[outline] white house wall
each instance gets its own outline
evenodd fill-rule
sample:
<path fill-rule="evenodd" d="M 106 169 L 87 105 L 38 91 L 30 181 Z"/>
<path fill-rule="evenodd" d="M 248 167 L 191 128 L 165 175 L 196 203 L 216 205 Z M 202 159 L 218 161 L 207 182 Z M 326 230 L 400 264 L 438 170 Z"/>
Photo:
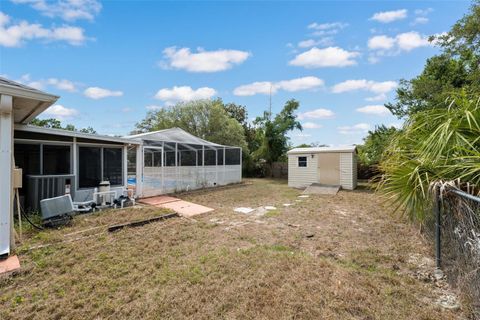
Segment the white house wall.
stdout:
<path fill-rule="evenodd" d="M 2 185 L 0 191 L 0 255 L 8 255 L 10 252 L 10 246 L 13 224 L 12 225 L 13 211 L 13 187 L 12 183 L 13 155 L 13 115 L 12 96 L 0 95 L 0 181 Z"/>
<path fill-rule="evenodd" d="M 352 153 L 352 174 L 353 184 L 353 188 L 354 190 L 357 186 L 357 179 L 358 171 L 357 162 L 357 155 L 356 153 Z"/>
<path fill-rule="evenodd" d="M 312 159 L 312 154 L 311 153 L 307 154 L 298 154 L 288 155 L 288 186 L 296 188 L 304 188 L 310 185 L 310 184 L 318 182 L 318 175 L 317 171 L 318 165 L 318 157 L 315 153 Z M 298 167 L 298 157 L 307 157 L 307 167 Z"/>

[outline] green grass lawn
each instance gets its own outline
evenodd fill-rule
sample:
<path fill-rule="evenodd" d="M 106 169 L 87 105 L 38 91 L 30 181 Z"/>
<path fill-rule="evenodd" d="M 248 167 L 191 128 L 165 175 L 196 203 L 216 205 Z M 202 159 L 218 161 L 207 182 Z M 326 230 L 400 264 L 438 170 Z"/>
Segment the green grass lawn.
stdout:
<path fill-rule="evenodd" d="M 108 225 L 151 217 L 166 212 L 153 208 L 114 210 L 75 218 L 72 227 L 38 232 L 30 230 L 24 243 L 18 250 L 23 269 L 18 275 L 0 281 L 0 319 L 177 319 L 182 318 L 215 319 L 461 319 L 461 312 L 442 309 L 435 302 L 442 293 L 434 284 L 418 277 L 418 272 L 422 267 L 411 257 L 423 257 L 429 262 L 430 249 L 415 227 L 389 215 L 389 210 L 374 193 L 364 190 L 351 192 L 342 191 L 336 196 L 312 196 L 297 202 L 300 191 L 288 188 L 285 182 L 273 180 L 251 180 L 249 185 L 182 194 L 180 198 L 215 208 L 214 212 L 191 219 L 177 218 L 111 233 L 104 230 Z M 260 216 L 233 213 L 234 207 L 257 207 L 276 206 L 276 210 Z M 284 208 L 283 203 L 294 203 Z"/>

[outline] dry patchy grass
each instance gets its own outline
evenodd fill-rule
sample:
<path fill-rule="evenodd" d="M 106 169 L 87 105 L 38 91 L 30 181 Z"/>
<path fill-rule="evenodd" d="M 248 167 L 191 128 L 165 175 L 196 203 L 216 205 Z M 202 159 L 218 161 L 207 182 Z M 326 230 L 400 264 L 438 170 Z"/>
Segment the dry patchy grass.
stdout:
<path fill-rule="evenodd" d="M 341 192 L 336 196 L 313 196 L 298 202 L 299 191 L 287 187 L 283 181 L 253 180 L 251 185 L 183 194 L 183 199 L 216 208 L 214 212 L 192 219 L 175 219 L 111 233 L 96 229 L 80 240 L 68 242 L 65 236 L 89 228 L 144 218 L 164 213 L 152 208 L 112 211 L 76 218 L 72 227 L 30 234 L 30 240 L 19 250 L 24 269 L 18 276 L 0 281 L 0 319 L 83 319 L 87 318 L 116 319 L 173 319 L 184 318 L 207 319 L 218 318 L 233 319 L 455 319 L 461 316 L 458 312 L 441 309 L 434 302 L 440 294 L 432 283 L 420 280 L 413 276 L 418 266 L 410 261 L 412 256 L 429 256 L 428 246 L 414 227 L 388 215 L 388 211 L 374 194 L 365 191 Z M 243 206 L 254 207 L 272 205 L 279 209 L 264 216 L 253 216 L 234 213 L 233 208 Z M 33 250 L 26 250 L 27 245 L 53 243 L 53 245 Z M 290 207 L 284 208 L 282 203 L 295 203 Z"/>

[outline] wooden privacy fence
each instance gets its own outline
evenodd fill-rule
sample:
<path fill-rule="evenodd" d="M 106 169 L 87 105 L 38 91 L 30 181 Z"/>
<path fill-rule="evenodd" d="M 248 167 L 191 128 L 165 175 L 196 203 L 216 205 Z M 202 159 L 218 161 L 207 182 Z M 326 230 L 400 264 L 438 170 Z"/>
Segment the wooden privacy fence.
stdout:
<path fill-rule="evenodd" d="M 272 174 L 274 178 L 288 178 L 288 163 L 284 162 L 274 162 L 272 166 Z"/>

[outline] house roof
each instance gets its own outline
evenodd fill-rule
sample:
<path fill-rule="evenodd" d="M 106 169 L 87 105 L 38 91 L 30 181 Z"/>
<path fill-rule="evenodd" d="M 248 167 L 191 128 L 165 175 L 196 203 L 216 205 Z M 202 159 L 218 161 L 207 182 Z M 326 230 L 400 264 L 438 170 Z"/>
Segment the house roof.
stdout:
<path fill-rule="evenodd" d="M 333 152 L 344 153 L 351 153 L 356 152 L 356 146 L 343 146 L 341 147 L 317 147 L 297 148 L 291 149 L 291 150 L 287 152 L 287 154 L 291 154 L 320 153 L 329 153 Z"/>
<path fill-rule="evenodd" d="M 13 115 L 15 123 L 19 123 L 26 124 L 57 101 L 59 97 L 19 83 L 2 77 L 0 77 L 0 95 L 12 96 L 13 100 Z"/>
<path fill-rule="evenodd" d="M 175 142 L 179 143 L 188 144 L 205 145 L 213 147 L 225 147 L 222 145 L 218 144 L 202 139 L 191 134 L 178 127 L 173 128 L 139 134 L 127 136 L 124 138 L 139 140 L 151 140 L 156 141 Z"/>
<path fill-rule="evenodd" d="M 113 137 L 105 135 L 93 134 L 76 131 L 72 131 L 60 129 L 47 128 L 30 125 L 23 125 L 15 124 L 15 130 L 39 133 L 49 134 L 63 136 L 82 138 L 104 141 L 109 142 L 115 142 L 127 144 L 133 144 L 137 145 L 141 144 L 141 141 L 138 141 L 121 137 Z"/>

